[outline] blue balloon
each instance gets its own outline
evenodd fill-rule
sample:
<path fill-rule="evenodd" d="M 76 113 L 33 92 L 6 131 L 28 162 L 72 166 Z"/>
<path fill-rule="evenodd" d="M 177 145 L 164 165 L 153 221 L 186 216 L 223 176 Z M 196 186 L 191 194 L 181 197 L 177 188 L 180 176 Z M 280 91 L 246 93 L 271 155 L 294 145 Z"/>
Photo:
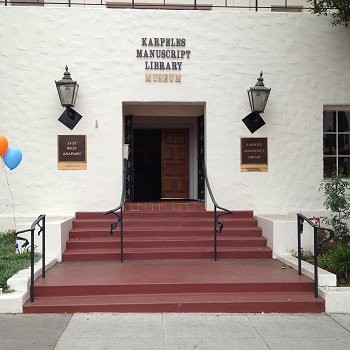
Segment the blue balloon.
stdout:
<path fill-rule="evenodd" d="M 6 166 L 11 170 L 15 169 L 20 163 L 22 159 L 22 153 L 20 149 L 18 147 L 14 146 L 9 146 L 6 152 L 3 156 L 3 160 Z"/>

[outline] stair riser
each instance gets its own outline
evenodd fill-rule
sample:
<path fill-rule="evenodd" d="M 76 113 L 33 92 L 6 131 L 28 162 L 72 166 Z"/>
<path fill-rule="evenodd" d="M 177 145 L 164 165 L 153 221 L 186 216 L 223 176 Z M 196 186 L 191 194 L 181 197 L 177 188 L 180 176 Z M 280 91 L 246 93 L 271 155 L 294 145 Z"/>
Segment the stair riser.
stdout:
<path fill-rule="evenodd" d="M 185 247 L 209 247 L 213 246 L 213 240 L 190 240 L 192 241 L 184 240 L 180 240 L 176 241 L 150 241 L 146 242 L 138 241 L 124 241 L 124 248 L 145 248 L 178 247 L 178 248 Z M 94 249 L 113 248 L 117 249 L 120 247 L 120 243 L 114 240 L 115 241 L 97 242 L 78 242 L 68 241 L 66 245 L 67 250 L 72 249 Z M 218 247 L 259 247 L 266 246 L 266 240 L 260 239 L 262 240 L 241 240 L 240 241 L 236 240 L 229 241 L 229 240 L 222 241 L 218 240 Z"/>
<path fill-rule="evenodd" d="M 218 254 L 218 258 L 225 259 L 272 259 L 272 251 L 252 251 L 248 252 L 242 251 L 235 251 L 229 252 L 231 251 L 226 251 L 224 252 L 219 252 Z"/>
<path fill-rule="evenodd" d="M 76 313 L 81 312 L 85 313 L 92 312 L 135 312 L 139 313 L 144 312 L 156 313 L 167 312 L 178 312 L 225 313 L 312 313 L 320 313 L 325 311 L 324 305 L 320 304 L 315 304 L 303 302 L 297 303 L 287 301 L 283 303 L 264 302 L 238 303 L 204 303 L 200 302 L 196 303 L 181 303 L 151 304 L 107 305 L 82 305 L 84 306 L 74 305 L 70 306 L 66 305 L 34 306 L 30 307 L 28 306 L 23 308 L 24 313 Z"/>
<path fill-rule="evenodd" d="M 109 253 L 93 254 L 89 253 L 87 254 L 81 253 L 83 254 L 77 254 L 66 252 L 62 254 L 62 261 L 65 262 L 89 261 L 119 261 L 120 259 L 120 254 L 118 253 Z"/>
<path fill-rule="evenodd" d="M 48 287 L 42 286 L 36 286 L 35 293 L 35 297 L 65 297 L 78 296 L 129 295 L 145 295 L 145 299 L 148 294 L 153 295 L 164 294 L 191 293 L 197 295 L 204 293 L 245 293 L 290 292 L 312 292 L 313 290 L 311 283 L 297 283 L 293 284 L 283 283 L 249 283 L 231 284 L 227 283 L 207 284 L 201 284 L 136 284 L 128 285 L 90 286 L 81 286 L 77 285 L 73 286 L 62 286 L 59 288 L 55 286 Z"/>
<path fill-rule="evenodd" d="M 194 237 L 213 237 L 213 229 L 207 228 L 196 228 L 184 230 L 178 229 L 168 229 L 170 230 L 162 229 L 144 229 L 132 230 L 123 228 L 124 237 Z M 226 237 L 234 236 L 235 237 L 240 236 L 244 237 L 246 236 L 253 237 L 251 236 L 257 237 L 262 235 L 262 232 L 260 228 L 254 228 L 254 227 L 246 229 L 231 229 L 225 227 L 221 234 L 218 233 L 218 237 L 223 234 Z M 82 238 L 105 237 L 110 237 L 110 232 L 109 228 L 103 230 L 98 230 L 76 231 L 72 230 L 70 233 L 70 238 Z M 119 237 L 120 231 L 119 227 L 113 232 L 113 236 Z"/>
<path fill-rule="evenodd" d="M 180 212 L 175 212 L 177 211 L 169 212 L 163 212 L 159 211 L 159 212 L 154 211 L 150 212 L 144 211 L 124 211 L 123 213 L 126 217 L 145 218 L 151 217 L 158 218 L 170 217 L 183 218 L 208 218 L 213 219 L 214 215 L 214 211 Z M 253 218 L 253 211 L 234 211 L 233 214 L 225 214 L 220 217 L 224 220 L 234 218 Z"/>
<path fill-rule="evenodd" d="M 148 220 L 124 220 L 123 224 L 125 228 L 158 228 L 160 227 L 165 228 L 193 228 L 206 227 L 210 228 L 214 226 L 212 220 L 208 220 L 204 219 L 200 220 L 190 220 L 186 221 L 176 220 L 154 220 L 150 219 Z M 77 220 L 73 222 L 73 228 L 96 228 L 109 229 L 111 224 L 113 221 L 108 220 L 96 221 L 87 221 Z M 250 219 L 242 220 L 236 219 L 238 220 L 227 222 L 223 221 L 225 227 L 256 227 L 257 223 L 254 219 Z"/>
<path fill-rule="evenodd" d="M 174 212 L 163 211 L 124 211 L 123 214 L 124 218 L 128 219 L 131 218 L 138 218 L 151 219 L 175 217 L 176 218 L 204 218 L 213 219 L 213 211 L 185 212 L 180 212 L 172 211 Z M 88 212 L 87 213 L 77 212 L 75 218 L 79 220 L 96 219 L 98 220 L 103 219 L 109 219 L 113 220 L 116 216 L 114 214 L 104 215 L 102 213 Z M 231 218 L 253 218 L 253 211 L 236 211 L 232 214 L 226 214 L 220 218 L 224 220 Z"/>
<path fill-rule="evenodd" d="M 124 252 L 124 260 L 139 260 L 162 259 L 214 259 L 214 252 L 200 252 L 202 251 L 188 252 L 177 251 L 175 252 Z M 86 253 L 77 254 L 66 252 L 62 256 L 63 261 L 92 261 L 115 260 L 120 260 L 120 253 L 102 253 L 98 254 Z M 217 259 L 261 259 L 272 258 L 272 251 L 261 251 L 257 250 L 248 252 L 244 251 L 222 252 L 218 252 Z"/>

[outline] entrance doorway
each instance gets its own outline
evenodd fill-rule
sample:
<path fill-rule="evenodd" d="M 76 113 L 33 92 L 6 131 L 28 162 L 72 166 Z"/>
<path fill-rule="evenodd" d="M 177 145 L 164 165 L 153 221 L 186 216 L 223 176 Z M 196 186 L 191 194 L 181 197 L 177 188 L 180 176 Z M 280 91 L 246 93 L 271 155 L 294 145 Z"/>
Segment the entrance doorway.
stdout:
<path fill-rule="evenodd" d="M 142 201 L 146 201 L 166 199 L 189 199 L 189 134 L 188 129 L 135 129 L 133 134 L 134 140 L 134 200 Z"/>
<path fill-rule="evenodd" d="M 204 200 L 204 179 L 200 164 L 204 156 L 204 141 L 205 129 L 204 124 L 205 102 L 139 102 L 123 101 L 124 129 L 123 143 L 128 145 L 129 152 L 127 166 L 126 189 L 126 197 L 128 201 L 157 201 L 171 199 Z"/>
<path fill-rule="evenodd" d="M 161 130 L 140 130 L 136 129 L 134 132 L 134 199 L 139 201 L 156 200 L 160 200 L 161 198 L 161 140 Z"/>

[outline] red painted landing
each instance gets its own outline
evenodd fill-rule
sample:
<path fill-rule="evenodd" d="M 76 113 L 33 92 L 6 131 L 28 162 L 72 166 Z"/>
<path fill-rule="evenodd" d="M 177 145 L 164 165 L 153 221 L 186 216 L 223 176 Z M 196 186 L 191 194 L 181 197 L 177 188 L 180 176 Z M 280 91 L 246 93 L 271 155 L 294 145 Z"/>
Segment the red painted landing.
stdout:
<path fill-rule="evenodd" d="M 313 295 L 312 281 L 304 276 L 298 276 L 296 271 L 288 267 L 284 268 L 282 263 L 269 259 L 239 259 L 237 260 L 220 260 L 216 262 L 209 260 L 163 260 L 127 261 L 122 264 L 116 261 L 65 262 L 58 264 L 49 270 L 45 279 L 40 278 L 36 281 L 34 304 L 29 301 L 23 307 L 24 313 L 46 312 L 212 312 L 324 312 L 324 302 L 321 298 L 315 299 Z"/>
<path fill-rule="evenodd" d="M 192 212 L 196 211 L 196 212 L 205 210 L 205 206 L 204 202 L 196 201 L 160 201 L 158 202 L 129 202 L 125 203 L 125 210 L 134 212 L 135 211 L 162 211 L 183 212 Z"/>

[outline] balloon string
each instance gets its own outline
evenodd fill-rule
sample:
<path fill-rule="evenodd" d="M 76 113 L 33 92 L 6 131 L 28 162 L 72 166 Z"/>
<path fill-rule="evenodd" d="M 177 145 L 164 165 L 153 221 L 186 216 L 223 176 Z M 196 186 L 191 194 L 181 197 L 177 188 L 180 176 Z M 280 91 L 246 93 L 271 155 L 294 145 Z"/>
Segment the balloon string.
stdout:
<path fill-rule="evenodd" d="M 1 156 L 2 163 L 2 167 L 5 175 L 6 181 L 9 191 L 11 199 L 12 210 L 14 223 L 14 229 L 16 229 L 16 223 L 14 207 L 13 193 L 12 193 L 11 189 L 7 175 L 6 170 L 4 164 L 3 158 Z"/>

